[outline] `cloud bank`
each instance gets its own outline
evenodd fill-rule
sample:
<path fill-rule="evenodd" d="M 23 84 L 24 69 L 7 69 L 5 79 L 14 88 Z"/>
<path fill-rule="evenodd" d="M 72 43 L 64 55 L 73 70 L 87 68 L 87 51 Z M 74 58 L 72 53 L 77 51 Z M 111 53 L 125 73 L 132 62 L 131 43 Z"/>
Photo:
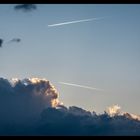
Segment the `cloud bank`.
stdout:
<path fill-rule="evenodd" d="M 61 108 L 57 109 L 53 108 L 49 108 L 43 111 L 41 115 L 42 117 L 41 124 L 37 132 L 42 135 L 59 135 L 86 136 L 101 136 L 106 135 L 104 136 L 123 135 L 121 136 L 130 135 L 140 135 L 140 121 L 137 119 L 140 118 L 140 117 L 134 118 L 133 115 L 132 115 L 128 113 L 118 114 L 118 112 L 114 112 L 114 116 L 110 116 L 106 111 L 102 114 L 96 114 L 96 112 L 92 112 L 92 113 L 80 108 L 73 106 L 66 109 Z"/>
<path fill-rule="evenodd" d="M 125 112 L 121 110 L 120 106 L 116 105 L 109 107 L 101 114 L 97 114 L 95 111 L 91 112 L 83 109 L 79 107 L 73 106 L 67 107 L 60 102 L 58 96 L 59 98 L 59 93 L 55 88 L 49 81 L 45 79 L 33 78 L 27 78 L 20 80 L 15 78 L 15 79 L 8 80 L 0 77 L 0 135 L 43 135 L 62 135 L 73 136 L 77 135 L 81 136 L 88 135 L 94 136 L 111 135 L 140 135 L 140 116 Z"/>

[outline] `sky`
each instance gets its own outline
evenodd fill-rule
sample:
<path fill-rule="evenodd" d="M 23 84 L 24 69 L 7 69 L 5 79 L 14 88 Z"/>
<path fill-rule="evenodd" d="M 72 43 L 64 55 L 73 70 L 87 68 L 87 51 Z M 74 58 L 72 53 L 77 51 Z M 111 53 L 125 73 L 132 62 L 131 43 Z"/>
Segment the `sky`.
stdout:
<path fill-rule="evenodd" d="M 140 62 L 139 64 L 140 56 L 140 27 L 139 29 L 140 21 L 140 5 L 122 4 L 76 4 L 37 4 L 37 9 L 31 12 L 18 11 L 14 10 L 14 4 L 0 4 L 0 38 L 4 39 L 3 47 L 0 48 L 0 77 L 9 78 L 16 77 L 22 79 L 28 77 L 34 77 L 45 78 L 53 84 L 59 92 L 59 99 L 67 106 L 75 105 L 91 111 L 102 112 L 107 107 L 114 104 L 118 104 L 126 111 L 137 114 L 140 114 L 139 106 L 140 92 L 139 84 L 140 82 Z M 79 20 L 94 18 L 99 18 L 104 17 L 103 19 L 60 26 L 50 27 L 48 25 Z M 78 87 L 74 87 L 60 84 L 60 82 L 72 83 L 102 89 L 102 91 L 91 90 Z M 14 38 L 19 38 L 22 40 L 18 43 L 13 42 L 11 43 L 7 42 Z"/>

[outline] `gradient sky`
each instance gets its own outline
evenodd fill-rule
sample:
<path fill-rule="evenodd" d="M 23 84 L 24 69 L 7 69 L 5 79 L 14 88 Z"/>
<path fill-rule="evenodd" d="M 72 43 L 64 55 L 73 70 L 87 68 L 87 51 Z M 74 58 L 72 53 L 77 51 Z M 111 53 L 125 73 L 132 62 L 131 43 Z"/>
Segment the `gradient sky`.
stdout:
<path fill-rule="evenodd" d="M 60 93 L 60 100 L 67 106 L 75 105 L 91 111 L 103 112 L 109 105 L 117 104 L 121 106 L 122 110 L 137 114 L 140 114 L 140 66 L 140 5 L 131 4 L 127 5 L 123 4 L 122 5 L 92 4 L 77 4 L 73 5 L 67 4 L 60 5 L 51 4 L 38 4 L 37 10 L 30 12 L 17 11 L 13 10 L 14 4 L 6 5 L 0 4 L 0 38 L 3 38 L 5 42 L 0 50 L 0 77 L 9 78 L 15 77 L 19 78 L 32 77 L 46 78 L 52 82 Z M 49 24 L 61 23 L 61 22 L 93 18 L 96 17 L 106 17 L 101 20 L 73 24 L 55 27 L 48 27 Z M 58 81 L 94 87 L 104 89 L 104 91 L 97 91 L 58 84 Z M 5 43 L 14 38 L 21 38 L 21 43 Z"/>

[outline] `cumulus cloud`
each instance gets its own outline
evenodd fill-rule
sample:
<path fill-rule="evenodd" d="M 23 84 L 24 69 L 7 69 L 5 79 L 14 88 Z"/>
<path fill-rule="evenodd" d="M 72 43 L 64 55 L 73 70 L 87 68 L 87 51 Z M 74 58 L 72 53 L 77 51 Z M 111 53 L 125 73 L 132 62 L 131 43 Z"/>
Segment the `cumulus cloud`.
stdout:
<path fill-rule="evenodd" d="M 73 106 L 67 107 L 61 103 L 58 99 L 59 92 L 55 88 L 49 81 L 45 79 L 33 78 L 26 78 L 21 80 L 16 78 L 8 80 L 0 77 L 0 135 L 68 135 L 66 136 L 73 135 L 73 136 L 78 135 L 82 136 L 85 135 L 97 136 L 108 135 L 140 135 L 140 116 L 136 115 L 126 112 L 122 111 L 120 106 L 116 105 L 107 108 L 102 114 L 97 114 L 95 111 L 91 112 L 83 109 L 79 107 Z"/>
<path fill-rule="evenodd" d="M 140 116 L 138 115 L 137 115 L 130 113 L 122 111 L 120 106 L 118 105 L 115 105 L 108 107 L 105 112 L 110 116 L 112 117 L 120 115 L 118 116 L 124 116 L 130 119 L 132 119 L 140 121 Z"/>
<path fill-rule="evenodd" d="M 2 47 L 3 43 L 3 39 L 0 38 L 0 47 Z"/>
<path fill-rule="evenodd" d="M 44 109 L 48 107 L 56 107 L 60 103 L 58 99 L 58 93 L 54 86 L 47 80 L 45 79 L 32 78 L 22 79 L 24 80 L 14 79 L 9 80 L 2 78 L 0 78 L 0 112 L 1 116 L 0 121 L 5 120 L 5 115 L 7 118 L 7 120 L 12 121 L 10 120 L 16 121 L 20 121 L 30 118 L 34 117 L 38 117 L 42 111 Z"/>
<path fill-rule="evenodd" d="M 38 7 L 34 4 L 19 4 L 15 6 L 14 9 L 17 10 L 23 10 L 25 12 L 29 12 L 33 10 L 36 10 L 37 8 Z"/>
<path fill-rule="evenodd" d="M 113 106 L 107 108 L 106 112 L 111 116 L 113 116 L 121 114 L 121 107 L 117 105 L 113 105 Z"/>

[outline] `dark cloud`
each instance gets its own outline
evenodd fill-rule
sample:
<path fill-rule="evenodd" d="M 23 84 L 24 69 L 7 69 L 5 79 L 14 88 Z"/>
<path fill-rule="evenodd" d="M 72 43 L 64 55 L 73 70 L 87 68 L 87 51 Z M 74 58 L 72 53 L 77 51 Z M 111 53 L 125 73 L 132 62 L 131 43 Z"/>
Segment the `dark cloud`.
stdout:
<path fill-rule="evenodd" d="M 23 10 L 24 12 L 28 12 L 34 10 L 38 9 L 36 8 L 38 7 L 34 4 L 19 4 L 15 6 L 14 9 L 17 10 Z"/>
<path fill-rule="evenodd" d="M 99 136 L 108 135 L 140 135 L 140 121 L 136 120 L 132 118 L 128 118 L 125 114 L 123 115 L 116 115 L 112 117 L 108 114 L 106 112 L 102 114 L 98 115 L 94 113 L 86 113 L 88 112 L 84 110 L 79 108 L 77 111 L 75 110 L 74 112 L 83 112 L 82 114 L 80 113 L 76 113 L 76 114 L 71 112 L 71 108 L 70 106 L 66 111 L 59 109 L 52 108 L 48 108 L 42 112 L 41 116 L 42 118 L 40 125 L 37 130 L 38 135 L 77 135 L 81 136 L 86 135 L 96 136 L 101 135 Z M 71 107 L 73 108 L 78 108 L 76 107 Z"/>
<path fill-rule="evenodd" d="M 13 39 L 7 42 L 8 43 L 12 42 L 10 43 L 14 42 L 17 43 L 21 42 L 21 39 L 19 38 L 13 38 Z M 2 47 L 4 42 L 4 40 L 0 38 L 0 47 Z"/>
<path fill-rule="evenodd" d="M 3 43 L 3 39 L 0 39 L 0 47 L 2 47 Z"/>
<path fill-rule="evenodd" d="M 8 42 L 18 42 L 16 43 L 21 42 L 21 39 L 19 38 L 13 38 L 13 39 Z"/>
<path fill-rule="evenodd" d="M 21 80 L 17 79 L 13 79 L 10 81 L 1 77 L 0 79 L 0 135 L 43 135 L 57 135 L 88 136 L 119 135 L 140 135 L 140 116 L 121 111 L 121 108 L 117 105 L 108 108 L 104 113 L 100 114 L 96 114 L 96 112 L 91 112 L 78 107 L 74 106 L 67 107 L 60 103 L 58 99 L 58 92 L 54 87 L 49 81 L 44 79 L 31 78 Z"/>
<path fill-rule="evenodd" d="M 43 109 L 44 109 L 47 107 L 54 107 L 58 105 L 59 103 L 58 96 L 58 92 L 50 82 L 46 80 L 41 80 L 36 78 L 19 80 L 17 79 L 13 79 L 10 81 L 9 81 L 6 79 L 1 78 L 0 81 L 0 113 L 1 117 L 0 118 L 0 122 L 4 122 L 12 121 L 16 122 L 18 121 L 22 122 L 30 118 L 32 119 L 33 117 L 35 118 L 39 116 Z"/>

